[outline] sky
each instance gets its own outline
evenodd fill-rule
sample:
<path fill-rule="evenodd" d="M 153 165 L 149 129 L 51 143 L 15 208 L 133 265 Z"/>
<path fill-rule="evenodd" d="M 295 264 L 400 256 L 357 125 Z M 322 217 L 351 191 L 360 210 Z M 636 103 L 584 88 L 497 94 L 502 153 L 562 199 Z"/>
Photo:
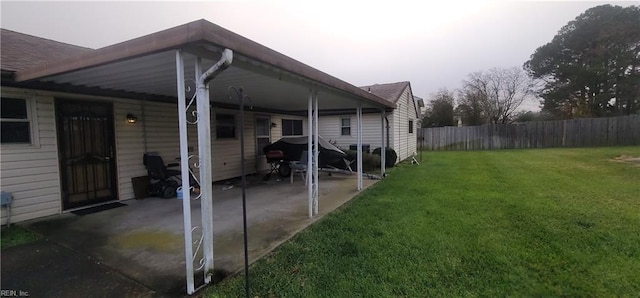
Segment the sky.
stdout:
<path fill-rule="evenodd" d="M 200 19 L 205 19 L 336 77 L 358 86 L 405 81 L 410 81 L 414 95 L 427 99 L 441 88 L 458 89 L 469 73 L 500 67 L 522 66 L 537 48 L 551 41 L 560 28 L 591 7 L 608 3 L 624 6 L 637 5 L 639 2 L 563 1 L 542 1 L 534 2 L 512 1 L 407 1 L 401 0 L 371 1 L 279 1 L 157 1 L 123 2 L 119 1 L 21 2 L 0 1 L 0 23 L 2 28 L 90 48 L 99 48 Z M 521 107 L 526 110 L 537 110 L 539 105 L 533 98 Z"/>

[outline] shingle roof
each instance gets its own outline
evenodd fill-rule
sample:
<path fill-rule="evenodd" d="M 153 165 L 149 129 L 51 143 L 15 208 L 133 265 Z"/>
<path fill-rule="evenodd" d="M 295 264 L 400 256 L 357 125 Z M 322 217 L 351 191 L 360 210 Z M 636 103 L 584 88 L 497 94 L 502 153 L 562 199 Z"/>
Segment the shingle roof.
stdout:
<path fill-rule="evenodd" d="M 21 33 L 2 28 L 0 38 L 0 68 L 5 71 L 16 71 L 34 67 L 49 62 L 58 60 L 93 51 L 93 49 L 77 46 Z"/>
<path fill-rule="evenodd" d="M 358 87 L 388 101 L 396 104 L 405 89 L 410 84 L 407 80 L 402 82 L 391 83 L 383 84 L 377 84 L 366 86 Z"/>

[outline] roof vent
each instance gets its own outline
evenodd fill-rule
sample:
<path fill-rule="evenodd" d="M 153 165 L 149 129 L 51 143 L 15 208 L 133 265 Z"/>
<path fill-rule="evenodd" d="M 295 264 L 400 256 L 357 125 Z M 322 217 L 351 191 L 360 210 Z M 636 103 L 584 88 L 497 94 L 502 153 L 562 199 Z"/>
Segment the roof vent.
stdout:
<path fill-rule="evenodd" d="M 368 87 L 368 92 L 371 93 L 371 89 L 372 88 Z"/>

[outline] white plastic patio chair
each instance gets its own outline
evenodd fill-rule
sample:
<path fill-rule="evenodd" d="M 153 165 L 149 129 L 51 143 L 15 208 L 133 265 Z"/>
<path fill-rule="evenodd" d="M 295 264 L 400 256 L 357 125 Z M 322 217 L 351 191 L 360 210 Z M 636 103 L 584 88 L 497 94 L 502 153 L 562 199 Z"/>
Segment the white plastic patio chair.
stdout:
<path fill-rule="evenodd" d="M 299 160 L 298 161 L 294 161 L 290 163 L 290 167 L 292 171 L 290 177 L 290 183 L 293 184 L 293 178 L 295 173 L 300 173 L 302 178 L 305 183 L 305 185 L 307 185 L 307 181 L 306 177 L 308 158 L 308 151 L 304 150 L 301 155 Z"/>

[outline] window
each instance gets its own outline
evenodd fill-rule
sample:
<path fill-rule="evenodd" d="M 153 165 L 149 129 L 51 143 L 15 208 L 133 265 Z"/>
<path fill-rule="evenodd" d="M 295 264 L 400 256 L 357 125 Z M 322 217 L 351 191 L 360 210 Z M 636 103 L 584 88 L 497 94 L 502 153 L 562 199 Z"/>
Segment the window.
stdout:
<path fill-rule="evenodd" d="M 271 124 L 269 116 L 257 116 L 256 119 L 256 156 L 260 156 L 264 155 L 263 148 L 270 144 L 270 130 Z"/>
<path fill-rule="evenodd" d="M 216 113 L 216 139 L 232 139 L 236 138 L 236 126 L 235 115 L 231 114 L 224 114 Z"/>
<path fill-rule="evenodd" d="M 351 119 L 349 118 L 342 118 L 341 121 L 341 135 L 346 136 L 352 135 L 351 134 Z"/>
<path fill-rule="evenodd" d="M 6 98 L 1 98 L 0 124 L 1 128 L 0 134 L 1 144 L 28 144 L 32 143 L 31 129 L 32 127 L 29 110 L 30 106 L 26 99 L 14 98 Z"/>
<path fill-rule="evenodd" d="M 282 119 L 282 135 L 285 136 L 290 136 L 303 135 L 303 129 L 302 120 L 284 119 Z"/>
<path fill-rule="evenodd" d="M 414 125 L 413 124 L 413 120 L 409 120 L 408 125 L 409 125 L 408 128 L 409 134 L 412 134 L 413 132 Z"/>

